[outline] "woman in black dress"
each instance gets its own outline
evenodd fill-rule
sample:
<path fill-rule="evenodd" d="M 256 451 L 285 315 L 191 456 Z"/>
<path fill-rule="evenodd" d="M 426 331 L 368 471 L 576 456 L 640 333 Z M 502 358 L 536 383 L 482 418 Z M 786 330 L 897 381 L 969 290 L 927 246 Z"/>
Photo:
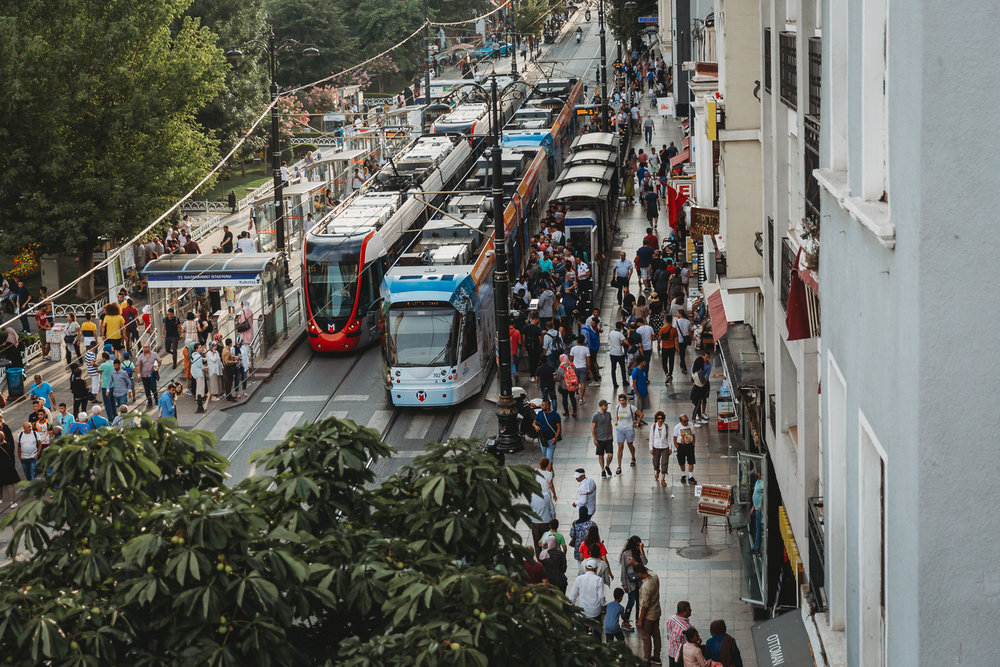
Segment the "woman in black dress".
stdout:
<path fill-rule="evenodd" d="M 2 506 L 5 510 L 8 503 L 10 508 L 16 508 L 16 486 L 21 480 L 17 467 L 15 455 L 15 444 L 13 435 L 11 430 L 4 420 L 0 412 L 0 489 L 2 489 Z"/>

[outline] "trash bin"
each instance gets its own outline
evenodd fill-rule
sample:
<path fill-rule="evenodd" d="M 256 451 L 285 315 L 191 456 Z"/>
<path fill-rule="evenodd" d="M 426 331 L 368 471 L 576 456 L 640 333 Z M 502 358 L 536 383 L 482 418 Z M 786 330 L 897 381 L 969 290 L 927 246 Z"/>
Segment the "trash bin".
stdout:
<path fill-rule="evenodd" d="M 24 395 L 24 369 L 19 367 L 14 368 L 7 368 L 6 373 L 9 397 L 14 398 Z"/>

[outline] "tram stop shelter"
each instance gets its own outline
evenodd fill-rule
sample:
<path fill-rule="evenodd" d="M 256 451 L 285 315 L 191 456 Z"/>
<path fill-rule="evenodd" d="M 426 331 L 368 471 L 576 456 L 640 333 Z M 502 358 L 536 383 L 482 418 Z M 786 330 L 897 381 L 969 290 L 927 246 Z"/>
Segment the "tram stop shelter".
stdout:
<path fill-rule="evenodd" d="M 235 288 L 237 307 L 241 300 L 249 301 L 254 315 L 254 343 L 255 353 L 262 356 L 281 338 L 287 334 L 289 324 L 283 284 L 282 260 L 280 253 L 234 253 L 236 254 L 165 255 L 146 264 L 143 274 L 147 281 L 154 331 L 161 332 L 167 309 L 173 307 L 178 318 L 183 321 L 188 311 L 196 311 L 199 302 L 204 303 L 208 291 L 218 291 L 230 287 Z M 227 313 L 224 303 L 222 308 L 212 314 L 217 321 Z"/>

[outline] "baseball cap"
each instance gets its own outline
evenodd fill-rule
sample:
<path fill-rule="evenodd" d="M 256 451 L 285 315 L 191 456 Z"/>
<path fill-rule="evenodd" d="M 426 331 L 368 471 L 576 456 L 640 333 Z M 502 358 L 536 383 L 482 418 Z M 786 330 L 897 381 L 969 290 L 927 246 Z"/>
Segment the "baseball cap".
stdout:
<path fill-rule="evenodd" d="M 599 407 L 608 406 L 609 404 L 608 400 L 602 399 L 598 402 Z"/>

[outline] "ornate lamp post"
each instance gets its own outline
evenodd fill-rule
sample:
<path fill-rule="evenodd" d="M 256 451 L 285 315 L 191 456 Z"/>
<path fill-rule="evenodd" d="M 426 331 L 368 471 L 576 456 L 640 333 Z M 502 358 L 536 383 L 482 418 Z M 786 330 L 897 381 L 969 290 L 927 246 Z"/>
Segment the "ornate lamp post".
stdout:
<path fill-rule="evenodd" d="M 279 135 L 279 112 L 277 102 L 279 95 L 279 88 L 276 80 L 277 70 L 277 54 L 282 51 L 290 51 L 295 48 L 302 47 L 301 55 L 305 57 L 314 57 L 321 54 L 314 45 L 301 43 L 293 39 L 276 40 L 273 29 L 269 26 L 266 45 L 270 78 L 271 110 L 271 120 L 270 147 L 273 178 L 276 248 L 281 255 L 286 285 L 291 285 L 286 251 L 285 232 L 285 216 L 283 208 L 283 180 L 281 174 L 281 155 Z M 224 54 L 231 62 L 243 58 L 243 53 L 237 46 L 231 46 Z M 263 45 L 258 39 L 245 45 Z"/>

